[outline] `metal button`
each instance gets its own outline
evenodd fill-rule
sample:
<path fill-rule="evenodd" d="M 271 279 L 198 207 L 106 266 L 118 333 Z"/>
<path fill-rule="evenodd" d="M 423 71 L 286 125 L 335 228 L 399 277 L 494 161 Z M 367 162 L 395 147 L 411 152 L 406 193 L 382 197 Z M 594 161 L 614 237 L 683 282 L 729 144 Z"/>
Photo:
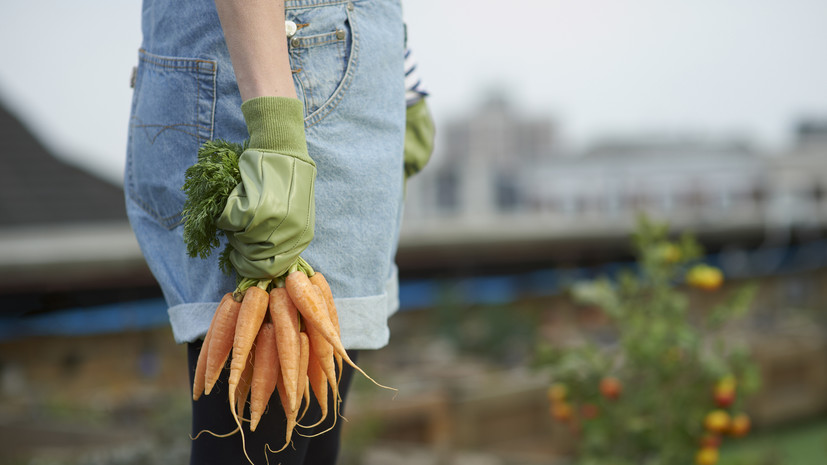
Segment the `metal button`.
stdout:
<path fill-rule="evenodd" d="M 295 22 L 288 20 L 285 22 L 286 36 L 289 38 L 294 36 L 298 29 L 298 28 Z"/>
<path fill-rule="evenodd" d="M 353 11 L 354 10 L 354 6 L 352 2 L 348 2 L 347 7 L 347 8 L 349 11 Z"/>
<path fill-rule="evenodd" d="M 298 47 L 300 44 L 300 40 L 298 37 L 294 37 L 291 41 L 291 45 L 294 47 Z"/>
<path fill-rule="evenodd" d="M 336 31 L 336 38 L 339 40 L 344 40 L 346 35 L 344 30 L 339 29 L 339 30 Z"/>

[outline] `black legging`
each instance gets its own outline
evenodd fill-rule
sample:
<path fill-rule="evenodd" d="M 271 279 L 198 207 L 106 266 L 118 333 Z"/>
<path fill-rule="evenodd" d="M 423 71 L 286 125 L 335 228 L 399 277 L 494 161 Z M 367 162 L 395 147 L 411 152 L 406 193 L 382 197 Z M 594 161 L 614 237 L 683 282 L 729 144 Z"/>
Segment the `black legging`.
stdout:
<path fill-rule="evenodd" d="M 276 391 L 270 399 L 268 408 L 254 432 L 249 432 L 249 423 L 242 421 L 247 453 L 256 465 L 276 464 L 289 465 L 331 465 L 336 463 L 339 449 L 342 418 L 338 418 L 333 429 L 315 437 L 307 437 L 331 428 L 334 417 L 330 403 L 328 417 L 324 422 L 312 429 L 296 428 L 292 435 L 292 444 L 277 454 L 267 453 L 265 458 L 265 446 L 269 444 L 270 450 L 278 450 L 284 445 L 286 420 Z M 219 434 L 227 433 L 236 429 L 236 423 L 230 411 L 227 393 L 229 370 L 225 367 L 220 378 L 209 395 L 202 395 L 199 400 L 192 402 L 192 432 L 193 438 L 200 431 L 207 430 Z M 241 465 L 249 463 L 242 450 L 241 436 L 237 433 L 229 437 L 220 438 L 204 432 L 192 442 L 190 465 Z M 202 341 L 188 344 L 190 384 L 192 386 L 195 368 Z M 321 410 L 312 394 L 312 402 L 301 423 L 307 425 L 315 423 L 321 418 Z M 339 387 L 341 398 L 345 399 L 354 370 L 346 364 Z M 349 355 L 355 362 L 357 351 L 348 351 Z M 244 416 L 249 419 L 249 412 L 245 410 Z M 344 406 L 344 401 L 340 406 L 340 413 Z"/>

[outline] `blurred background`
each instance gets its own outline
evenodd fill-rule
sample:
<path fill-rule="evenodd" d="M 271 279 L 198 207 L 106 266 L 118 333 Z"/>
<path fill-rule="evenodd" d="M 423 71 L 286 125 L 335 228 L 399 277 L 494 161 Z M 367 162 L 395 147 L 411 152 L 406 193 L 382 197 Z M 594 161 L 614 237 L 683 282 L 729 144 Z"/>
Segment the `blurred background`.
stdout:
<path fill-rule="evenodd" d="M 819 0 L 695 0 L 511 1 L 421 0 L 404 3 L 410 44 L 417 56 L 437 129 L 437 147 L 428 167 L 409 182 L 399 254 L 401 311 L 391 320 L 392 344 L 359 359 L 368 372 L 401 391 L 395 398 L 358 379 L 348 408 L 343 461 L 350 464 L 582 464 L 584 445 L 608 429 L 636 434 L 647 428 L 607 413 L 593 426 L 556 415 L 548 387 L 560 384 L 560 353 L 593 343 L 617 363 L 600 368 L 628 385 L 619 401 L 635 398 L 635 382 L 625 370 L 639 354 L 624 343 L 624 327 L 608 305 L 584 302 L 573 289 L 601 281 L 620 283 L 623 269 L 672 273 L 656 288 L 676 298 L 688 321 L 718 308 L 742 308 L 736 321 L 714 334 L 743 345 L 755 367 L 736 406 L 752 420 L 748 436 L 714 446 L 723 464 L 821 464 L 827 462 L 827 236 L 827 63 L 825 59 L 827 4 Z M 122 200 L 122 177 L 131 94 L 130 79 L 140 44 L 140 2 L 30 0 L 4 3 L 0 17 L 0 159 L 0 463 L 140 464 L 185 462 L 188 456 L 189 406 L 185 349 L 172 341 L 164 304 L 128 226 Z M 689 356 L 670 359 L 682 372 L 722 378 L 731 367 L 728 349 L 700 344 L 721 363 L 688 364 Z M 723 279 L 710 287 L 684 277 L 699 262 L 721 271 Z M 641 214 L 670 230 L 660 235 L 641 227 Z M 670 393 L 640 383 L 636 392 L 669 398 Z M 713 332 L 694 325 L 692 341 L 705 341 Z M 752 299 L 731 303 L 744 286 L 752 286 Z M 684 463 L 717 463 L 692 451 Z M 655 298 L 619 305 L 625 309 L 647 307 Z M 681 253 L 650 259 L 663 246 Z M 677 238 L 689 234 L 700 248 Z M 713 386 L 690 386 L 707 394 Z"/>

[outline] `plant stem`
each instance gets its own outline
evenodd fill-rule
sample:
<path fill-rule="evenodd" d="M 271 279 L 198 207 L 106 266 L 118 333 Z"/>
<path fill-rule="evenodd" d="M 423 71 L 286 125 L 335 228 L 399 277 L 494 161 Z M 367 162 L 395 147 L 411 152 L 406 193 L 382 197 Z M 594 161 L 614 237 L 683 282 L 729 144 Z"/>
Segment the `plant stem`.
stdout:
<path fill-rule="evenodd" d="M 309 277 L 312 277 L 315 273 L 315 272 L 311 265 L 301 257 L 299 257 L 298 260 L 300 269 Z"/>
<path fill-rule="evenodd" d="M 239 282 L 233 294 L 234 299 L 238 302 L 242 300 L 245 293 L 249 288 L 253 286 L 257 286 L 262 287 L 259 285 L 262 280 L 251 278 L 242 277 Z"/>

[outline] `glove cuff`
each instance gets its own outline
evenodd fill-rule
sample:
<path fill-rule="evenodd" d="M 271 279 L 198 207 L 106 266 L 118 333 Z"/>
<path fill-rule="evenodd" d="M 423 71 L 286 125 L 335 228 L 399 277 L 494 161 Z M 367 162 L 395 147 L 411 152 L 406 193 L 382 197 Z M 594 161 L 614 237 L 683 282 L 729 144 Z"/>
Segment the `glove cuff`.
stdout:
<path fill-rule="evenodd" d="M 241 108 L 250 136 L 249 148 L 271 151 L 295 157 L 316 166 L 308 154 L 304 126 L 304 105 L 296 98 L 264 96 L 250 99 L 242 103 Z"/>

